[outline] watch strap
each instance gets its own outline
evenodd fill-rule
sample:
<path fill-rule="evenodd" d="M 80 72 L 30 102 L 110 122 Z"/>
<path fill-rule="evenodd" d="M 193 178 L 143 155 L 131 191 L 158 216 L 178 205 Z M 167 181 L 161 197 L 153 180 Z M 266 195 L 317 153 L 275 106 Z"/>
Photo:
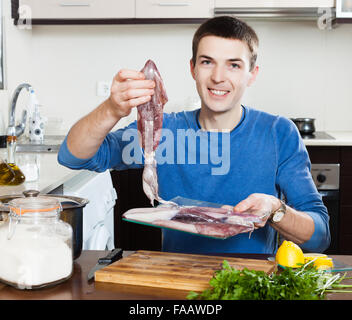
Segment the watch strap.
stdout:
<path fill-rule="evenodd" d="M 283 213 L 283 215 L 286 214 L 286 205 L 284 201 L 280 199 L 281 204 L 279 208 L 273 212 L 272 213 L 270 216 L 269 220 L 271 223 L 275 223 L 277 222 L 273 220 L 273 217 L 279 212 Z M 280 220 L 281 222 L 281 219 Z"/>

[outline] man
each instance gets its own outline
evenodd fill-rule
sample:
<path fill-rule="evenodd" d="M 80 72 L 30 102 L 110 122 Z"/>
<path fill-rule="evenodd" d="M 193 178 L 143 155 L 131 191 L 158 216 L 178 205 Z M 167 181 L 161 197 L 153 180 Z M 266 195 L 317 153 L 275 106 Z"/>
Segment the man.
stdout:
<path fill-rule="evenodd" d="M 212 239 L 172 230 L 163 230 L 163 251 L 204 253 L 216 252 L 274 253 L 277 247 L 277 231 L 285 238 L 298 244 L 307 251 L 322 252 L 329 246 L 330 237 L 327 211 L 311 178 L 309 157 L 295 124 L 283 117 L 271 115 L 242 105 L 241 100 L 246 88 L 254 82 L 258 72 L 256 63 L 258 39 L 253 29 L 240 20 L 230 17 L 216 17 L 205 22 L 196 31 L 193 41 L 193 56 L 190 62 L 191 74 L 195 81 L 201 101 L 201 108 L 195 111 L 164 114 L 163 130 L 173 133 L 174 140 L 167 140 L 158 147 L 176 151 L 172 161 L 160 163 L 161 153 L 157 154 L 158 165 L 159 195 L 166 201 L 178 196 L 233 206 L 235 211 L 244 212 L 254 208 L 258 213 L 271 212 L 252 234 L 240 234 L 225 240 Z M 109 168 L 121 169 L 142 165 L 128 162 L 123 156 L 125 147 L 130 146 L 124 135 L 128 130 L 137 130 L 135 122 L 125 129 L 109 132 L 120 119 L 130 114 L 132 108 L 149 101 L 155 84 L 145 79 L 142 73 L 134 70 L 120 70 L 113 80 L 110 97 L 94 110 L 75 124 L 71 129 L 59 152 L 58 159 L 60 163 L 74 169 L 84 169 L 104 171 Z M 188 144 L 178 138 L 181 131 L 186 132 L 193 130 L 200 142 L 187 151 L 184 160 L 192 152 L 196 154 L 197 164 L 180 161 L 181 150 Z M 217 140 L 215 151 L 227 156 L 229 162 L 225 169 L 214 174 L 214 163 L 201 162 L 203 153 L 213 146 Z M 280 197 L 285 197 L 286 205 L 281 201 Z"/>

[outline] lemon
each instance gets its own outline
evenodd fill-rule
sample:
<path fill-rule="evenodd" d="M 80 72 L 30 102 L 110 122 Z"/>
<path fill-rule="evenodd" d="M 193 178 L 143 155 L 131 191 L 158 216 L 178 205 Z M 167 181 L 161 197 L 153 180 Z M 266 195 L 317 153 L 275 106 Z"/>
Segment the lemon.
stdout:
<path fill-rule="evenodd" d="M 316 269 L 320 269 L 324 270 L 332 268 L 334 265 L 332 259 L 333 258 L 326 257 L 324 258 L 317 258 L 314 263 L 314 265 L 318 268 Z"/>
<path fill-rule="evenodd" d="M 318 253 L 304 253 L 305 264 L 306 263 L 309 261 L 314 260 L 318 258 L 326 258 L 327 256 L 326 254 Z"/>
<path fill-rule="evenodd" d="M 289 241 L 285 240 L 278 249 L 276 255 L 276 262 L 281 265 L 287 267 L 291 267 L 295 268 L 300 267 L 305 261 L 303 252 L 299 246 L 291 241 Z"/>
<path fill-rule="evenodd" d="M 308 254 L 304 254 L 305 262 L 305 263 L 309 261 L 314 260 L 314 266 L 318 269 L 324 270 L 332 268 L 334 265 L 332 259 L 325 254 L 315 253 L 306 253 Z"/>

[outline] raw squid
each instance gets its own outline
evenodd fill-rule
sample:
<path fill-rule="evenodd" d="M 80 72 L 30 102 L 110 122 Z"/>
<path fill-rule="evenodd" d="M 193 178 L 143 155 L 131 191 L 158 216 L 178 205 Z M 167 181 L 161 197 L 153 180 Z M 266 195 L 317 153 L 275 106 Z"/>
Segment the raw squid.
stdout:
<path fill-rule="evenodd" d="M 261 217 L 252 213 L 236 213 L 229 209 L 222 208 L 202 207 L 160 207 L 156 208 L 142 208 L 132 209 L 123 214 L 123 218 L 132 221 L 141 222 L 157 226 L 164 227 L 187 232 L 219 238 L 225 238 L 236 235 L 240 233 L 251 232 L 254 230 L 254 224 L 261 222 Z"/>
<path fill-rule="evenodd" d="M 137 107 L 138 112 L 137 125 L 139 136 L 139 142 L 144 151 L 145 164 L 142 179 L 143 177 L 143 189 L 148 198 L 150 199 L 152 206 L 154 206 L 154 200 L 164 203 L 167 203 L 158 196 L 158 182 L 156 168 L 155 151 L 159 144 L 161 135 L 163 119 L 163 107 L 168 100 L 165 88 L 159 72 L 153 61 L 148 60 L 141 71 L 145 74 L 146 79 L 155 81 L 154 93 L 152 96 L 150 101 Z"/>

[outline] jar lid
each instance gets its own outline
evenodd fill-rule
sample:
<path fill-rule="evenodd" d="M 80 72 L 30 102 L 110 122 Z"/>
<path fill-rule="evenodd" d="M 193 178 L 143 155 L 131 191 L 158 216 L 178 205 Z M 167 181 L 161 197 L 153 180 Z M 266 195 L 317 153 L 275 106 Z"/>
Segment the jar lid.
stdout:
<path fill-rule="evenodd" d="M 18 198 L 11 200 L 8 204 L 10 210 L 18 215 L 21 215 L 27 213 L 34 213 L 38 212 L 45 213 L 49 213 L 55 211 L 61 211 L 61 207 L 60 203 L 57 199 L 49 197 L 41 196 L 36 197 Z"/>

